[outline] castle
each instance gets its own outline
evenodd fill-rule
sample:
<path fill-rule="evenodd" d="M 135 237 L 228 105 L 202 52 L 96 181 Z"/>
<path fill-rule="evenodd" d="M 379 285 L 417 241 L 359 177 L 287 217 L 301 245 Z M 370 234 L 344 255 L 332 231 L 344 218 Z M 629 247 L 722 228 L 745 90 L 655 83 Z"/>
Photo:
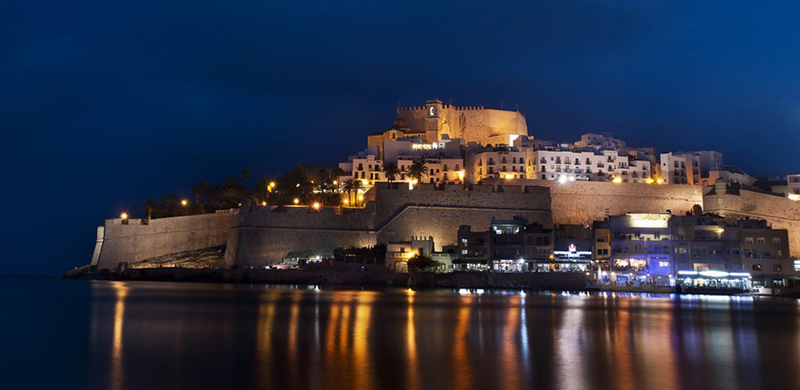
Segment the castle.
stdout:
<path fill-rule="evenodd" d="M 255 205 L 245 201 L 240 208 L 211 214 L 147 220 L 108 219 L 98 230 L 98 240 L 91 264 L 99 268 L 114 269 L 121 265 L 165 255 L 225 245 L 226 267 L 259 267 L 278 262 L 290 252 L 305 251 L 329 257 L 335 247 L 360 247 L 407 239 L 412 236 L 432 237 L 438 247 L 456 242 L 459 225 L 471 225 L 475 230 L 488 229 L 493 219 L 508 219 L 520 216 L 547 227 L 559 224 L 591 224 L 612 215 L 631 213 L 664 213 L 683 214 L 700 205 L 705 211 L 729 217 L 763 219 L 777 228 L 788 229 L 791 254 L 800 254 L 800 203 L 786 197 L 757 191 L 735 182 L 701 180 L 701 173 L 721 168 L 693 166 L 693 161 L 700 161 L 700 154 L 689 154 L 681 177 L 698 172 L 696 185 L 675 183 L 661 167 L 652 148 L 632 148 L 608 135 L 588 134 L 576 143 L 562 145 L 529 137 L 524 116 L 520 112 L 476 107 L 457 107 L 430 99 L 424 106 L 398 109 L 395 121 L 388 130 L 368 136 L 367 152 L 351 158 L 344 166 L 345 175 L 340 180 L 363 180 L 362 205 L 329 205 L 316 209 L 298 205 Z M 384 169 L 391 162 L 403 173 L 413 162 L 423 162 L 429 170 L 421 183 L 407 176 L 388 184 Z"/>

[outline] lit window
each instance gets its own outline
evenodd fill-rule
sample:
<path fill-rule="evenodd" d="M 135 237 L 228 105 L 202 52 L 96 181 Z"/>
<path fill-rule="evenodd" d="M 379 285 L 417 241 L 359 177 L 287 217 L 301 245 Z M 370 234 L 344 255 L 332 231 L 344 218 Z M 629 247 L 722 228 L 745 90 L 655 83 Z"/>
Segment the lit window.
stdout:
<path fill-rule="evenodd" d="M 761 271 L 761 268 L 762 270 L 761 264 L 753 264 L 752 266 L 752 270 L 755 271 Z"/>

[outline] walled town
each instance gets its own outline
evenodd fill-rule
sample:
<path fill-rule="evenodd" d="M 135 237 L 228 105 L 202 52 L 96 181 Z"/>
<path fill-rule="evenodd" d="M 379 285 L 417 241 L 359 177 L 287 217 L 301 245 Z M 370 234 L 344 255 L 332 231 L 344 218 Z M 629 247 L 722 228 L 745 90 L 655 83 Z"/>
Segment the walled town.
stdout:
<path fill-rule="evenodd" d="M 800 172 L 777 178 L 755 177 L 723 161 L 723 153 L 712 150 L 656 152 L 655 147 L 633 147 L 609 134 L 583 134 L 578 141 L 565 143 L 539 139 L 529 133 L 525 116 L 520 111 L 456 106 L 433 99 L 421 106 L 398 108 L 395 119 L 388 129 L 368 135 L 365 149 L 351 155 L 325 178 L 297 179 L 296 187 L 308 187 L 312 196 L 275 198 L 272 193 L 290 194 L 287 181 L 265 183 L 257 195 L 244 198 L 236 207 L 189 215 L 135 219 L 126 213 L 97 228 L 97 242 L 89 269 L 122 272 L 152 268 L 224 268 L 228 270 L 321 269 L 343 263 L 363 264 L 361 268 L 399 275 L 417 271 L 455 274 L 580 275 L 591 288 L 666 291 L 701 289 L 730 292 L 789 291 L 800 287 Z M 192 200 L 181 200 L 178 209 Z"/>

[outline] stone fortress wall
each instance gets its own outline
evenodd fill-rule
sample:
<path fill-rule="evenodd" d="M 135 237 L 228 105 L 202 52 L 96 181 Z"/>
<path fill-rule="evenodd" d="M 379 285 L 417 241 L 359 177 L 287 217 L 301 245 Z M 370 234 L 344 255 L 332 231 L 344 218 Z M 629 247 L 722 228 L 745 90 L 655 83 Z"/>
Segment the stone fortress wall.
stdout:
<path fill-rule="evenodd" d="M 154 257 L 224 245 L 228 239 L 228 234 L 233 223 L 238 217 L 238 210 L 224 210 L 213 214 L 209 214 L 153 219 L 144 224 L 142 220 L 134 219 L 124 221 L 118 218 L 106 220 L 103 227 L 98 228 L 98 237 L 92 261 L 92 265 L 100 269 L 116 269 L 119 263 L 125 262 L 130 263 Z"/>
<path fill-rule="evenodd" d="M 397 118 L 401 119 L 407 123 L 411 129 L 439 129 L 438 139 L 443 134 L 447 134 L 451 138 L 462 138 L 467 142 L 479 142 L 484 145 L 496 142 L 490 137 L 504 134 L 511 135 L 527 135 L 528 133 L 525 117 L 517 111 L 492 109 L 486 109 L 482 106 L 466 107 L 459 107 L 435 101 L 435 103 L 430 102 L 425 106 L 398 108 L 397 113 Z M 437 113 L 436 117 L 429 117 L 431 105 Z"/>
<path fill-rule="evenodd" d="M 556 224 L 588 224 L 605 216 L 636 212 L 655 213 L 669 210 L 674 214 L 684 214 L 694 205 L 702 205 L 705 211 L 732 217 L 745 217 L 768 220 L 773 227 L 789 230 L 791 254 L 796 257 L 800 252 L 800 203 L 777 196 L 744 190 L 726 191 L 724 186 L 718 188 L 684 185 L 665 185 L 593 182 L 572 182 L 561 184 L 552 181 L 518 180 L 511 185 L 473 185 L 468 192 L 460 184 L 436 188 L 426 183 L 410 191 L 406 185 L 380 183 L 366 194 L 368 202 L 364 209 L 325 208 L 319 212 L 311 212 L 305 207 L 286 207 L 281 211 L 272 211 L 267 207 L 245 205 L 238 213 L 223 213 L 151 220 L 149 226 L 132 223 L 124 226 L 119 219 L 108 220 L 98 235 L 98 255 L 93 263 L 100 268 L 116 268 L 118 262 L 132 262 L 159 256 L 227 244 L 225 259 L 228 266 L 258 266 L 279 261 L 291 251 L 309 251 L 328 256 L 336 247 L 374 245 L 381 242 L 409 240 L 411 236 L 432 236 L 438 248 L 456 242 L 458 225 L 470 225 L 477 230 L 488 230 L 492 219 L 508 219 L 520 215 L 546 226 Z"/>
<path fill-rule="evenodd" d="M 426 183 L 412 190 L 405 184 L 380 183 L 367 194 L 368 205 L 363 209 L 327 208 L 319 212 L 299 207 L 293 207 L 270 210 L 266 207 L 252 207 L 242 211 L 238 222 L 232 227 L 226 251 L 226 265 L 259 266 L 280 261 L 288 252 L 309 250 L 319 255 L 330 256 L 334 248 L 344 246 L 368 246 L 388 241 L 409 240 L 412 235 L 433 237 L 438 249 L 457 240 L 458 225 L 469 224 L 486 230 L 493 218 L 509 219 L 519 215 L 547 225 L 551 224 L 552 219 L 547 188 L 508 186 L 496 188 L 492 186 L 473 186 L 471 191 L 465 191 L 461 185 L 435 187 Z"/>
<path fill-rule="evenodd" d="M 554 224 L 590 224 L 594 221 L 602 221 L 606 216 L 630 213 L 660 213 L 668 210 L 675 215 L 687 213 L 695 205 L 703 205 L 702 189 L 698 186 L 682 185 L 597 182 L 577 182 L 560 183 L 554 180 L 512 180 L 515 183 L 545 187 L 550 189 Z"/>
<path fill-rule="evenodd" d="M 712 186 L 704 186 L 704 210 L 727 217 L 738 218 L 746 218 L 766 220 L 775 229 L 788 229 L 790 253 L 794 258 L 800 256 L 800 202 L 789 199 L 783 196 L 734 188 L 730 188 L 725 182 L 719 182 Z"/>

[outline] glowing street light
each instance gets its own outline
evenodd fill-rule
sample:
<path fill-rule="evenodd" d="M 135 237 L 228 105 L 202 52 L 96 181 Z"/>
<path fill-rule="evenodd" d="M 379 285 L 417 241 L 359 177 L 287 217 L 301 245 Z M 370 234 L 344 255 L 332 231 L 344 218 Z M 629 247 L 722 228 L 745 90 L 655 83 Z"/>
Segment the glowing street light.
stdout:
<path fill-rule="evenodd" d="M 366 187 L 369 186 L 369 181 L 366 179 L 362 179 L 362 186 Z"/>
<path fill-rule="evenodd" d="M 124 212 L 120 214 L 120 218 L 123 220 L 127 220 L 128 218 L 128 214 L 125 212 Z"/>
<path fill-rule="evenodd" d="M 506 173 L 508 174 L 505 174 L 505 179 L 509 180 L 514 179 L 514 175 L 510 173 Z"/>
<path fill-rule="evenodd" d="M 646 181 L 647 184 L 652 184 L 656 181 L 654 179 L 650 178 L 649 177 Z"/>
<path fill-rule="evenodd" d="M 620 177 L 616 177 L 611 181 L 614 183 L 622 183 L 622 178 Z"/>
<path fill-rule="evenodd" d="M 273 181 L 271 181 L 268 185 L 268 187 L 275 187 L 276 185 L 277 184 Z"/>
<path fill-rule="evenodd" d="M 295 205 L 299 204 L 299 200 L 300 202 L 299 198 L 295 198 L 294 197 L 293 202 Z"/>
<path fill-rule="evenodd" d="M 338 181 L 336 180 L 334 180 L 333 183 L 333 185 L 338 185 Z"/>
<path fill-rule="evenodd" d="M 184 199 L 180 202 L 182 207 L 183 205 L 184 207 L 188 205 L 188 203 L 189 203 L 187 199 Z"/>
<path fill-rule="evenodd" d="M 364 198 L 363 194 L 359 194 L 358 196 L 358 200 L 361 201 L 365 200 L 364 199 Z"/>
<path fill-rule="evenodd" d="M 349 204 L 349 200 L 348 199 L 344 199 L 343 203 L 344 205 L 348 205 Z"/>
<path fill-rule="evenodd" d="M 463 180 L 465 176 L 465 172 L 462 170 L 463 171 L 458 171 L 458 174 L 459 180 Z"/>
<path fill-rule="evenodd" d="M 319 210 L 321 206 L 319 202 L 315 202 L 312 204 L 312 208 L 315 210 Z"/>
<path fill-rule="evenodd" d="M 659 178 L 656 181 L 657 184 L 663 184 L 663 179 Z"/>
<path fill-rule="evenodd" d="M 268 205 L 267 204 L 267 202 L 266 201 L 262 201 L 261 205 L 264 206 Z"/>

